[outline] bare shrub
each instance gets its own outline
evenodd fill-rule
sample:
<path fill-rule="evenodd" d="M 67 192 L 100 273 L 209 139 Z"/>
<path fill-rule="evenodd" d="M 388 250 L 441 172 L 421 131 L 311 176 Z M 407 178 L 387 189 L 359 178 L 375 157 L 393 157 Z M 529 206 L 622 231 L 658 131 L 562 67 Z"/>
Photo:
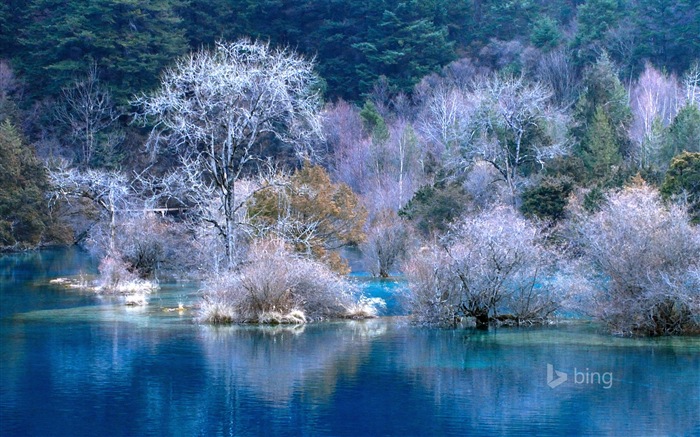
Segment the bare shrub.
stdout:
<path fill-rule="evenodd" d="M 188 270 L 192 272 L 196 266 L 196 261 L 192 257 L 192 249 L 191 240 L 184 226 L 166 217 L 160 217 L 153 213 L 146 213 L 137 215 L 123 221 L 118 227 L 116 245 L 124 261 L 130 265 L 129 269 L 142 279 L 156 279 L 160 274 L 175 275 L 182 270 Z"/>
<path fill-rule="evenodd" d="M 406 262 L 403 269 L 409 279 L 409 287 L 403 296 L 403 306 L 407 308 L 417 322 L 429 325 L 455 325 L 458 321 L 459 292 L 449 269 L 445 268 L 449 264 L 448 253 L 439 247 L 433 245 L 423 247 Z"/>
<path fill-rule="evenodd" d="M 499 204 L 505 204 L 508 197 L 507 188 L 501 176 L 493 166 L 485 161 L 476 160 L 466 176 L 463 186 L 465 190 L 471 197 L 473 207 L 478 210 L 484 210 Z"/>
<path fill-rule="evenodd" d="M 157 284 L 153 282 L 141 279 L 129 269 L 129 265 L 125 262 L 120 254 L 115 252 L 112 252 L 100 261 L 99 269 L 100 275 L 97 286 L 95 290 L 100 293 L 117 294 L 125 295 L 130 298 L 125 302 L 128 304 L 145 304 L 145 294 L 157 288 Z M 133 298 L 138 295 L 138 299 Z"/>
<path fill-rule="evenodd" d="M 378 276 L 384 278 L 389 277 L 391 271 L 399 266 L 400 262 L 404 259 L 411 244 L 411 235 L 410 228 L 398 217 L 396 213 L 390 210 L 385 210 L 377 216 L 371 225 L 365 241 L 360 246 L 363 253 L 365 262 L 369 270 L 374 276 Z"/>
<path fill-rule="evenodd" d="M 547 280 L 554 258 L 540 243 L 540 235 L 537 228 L 510 208 L 502 207 L 465 218 L 448 233 L 448 240 L 439 245 L 432 245 L 424 248 L 406 265 L 405 270 L 409 279 L 408 307 L 415 318 L 420 322 L 432 324 L 455 325 L 464 317 L 474 318 L 478 327 L 485 327 L 494 322 L 506 322 L 516 324 L 544 322 L 558 307 L 559 298 L 556 287 Z"/>
<path fill-rule="evenodd" d="M 608 195 L 599 212 L 579 219 L 576 231 L 586 257 L 599 274 L 593 278 L 588 299 L 588 312 L 607 324 L 613 333 L 624 335 L 659 335 L 680 334 L 698 329 L 700 318 L 700 283 L 697 273 L 700 268 L 700 231 L 690 225 L 686 211 L 680 206 L 663 204 L 656 190 L 646 185 L 637 185 Z"/>
<path fill-rule="evenodd" d="M 249 251 L 247 260 L 237 271 L 227 275 L 219 275 L 206 282 L 199 320 L 206 323 L 299 323 L 337 317 L 348 317 L 351 309 L 356 309 L 358 291 L 349 283 L 320 262 L 305 258 L 290 250 L 279 240 L 266 240 L 253 243 Z"/>

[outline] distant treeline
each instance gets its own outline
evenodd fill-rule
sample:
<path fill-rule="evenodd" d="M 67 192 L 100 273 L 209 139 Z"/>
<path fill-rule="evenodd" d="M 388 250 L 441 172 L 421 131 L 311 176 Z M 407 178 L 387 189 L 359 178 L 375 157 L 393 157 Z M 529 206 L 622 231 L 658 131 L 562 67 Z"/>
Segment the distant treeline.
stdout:
<path fill-rule="evenodd" d="M 629 81 L 643 70 L 645 60 L 670 73 L 681 74 L 700 53 L 700 3 L 692 0 L 564 0 L 560 1 L 528 0 L 413 0 L 399 1 L 377 0 L 140 0 L 59 1 L 55 0 L 6 0 L 0 4 L 0 59 L 10 59 L 13 69 L 21 76 L 32 99 L 58 96 L 62 89 L 94 65 L 117 101 L 125 104 L 132 95 L 156 88 L 160 72 L 179 56 L 217 41 L 249 36 L 288 46 L 317 60 L 319 74 L 325 81 L 325 97 L 359 101 L 379 85 L 389 93 L 410 92 L 422 78 L 458 58 L 469 57 L 490 68 L 519 71 L 525 68 L 523 56 L 563 48 L 571 51 L 578 68 L 582 68 L 606 51 Z"/>

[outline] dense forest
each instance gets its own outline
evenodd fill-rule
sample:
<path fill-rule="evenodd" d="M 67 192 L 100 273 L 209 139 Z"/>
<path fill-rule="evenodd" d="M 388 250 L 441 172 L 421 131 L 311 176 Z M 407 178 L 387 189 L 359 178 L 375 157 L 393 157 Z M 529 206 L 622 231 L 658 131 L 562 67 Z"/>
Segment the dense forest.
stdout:
<path fill-rule="evenodd" d="M 321 319 L 344 311 L 358 316 L 371 312 L 371 301 L 353 301 L 351 287 L 341 274 L 350 270 L 340 250 L 349 247 L 361 251 L 368 270 L 384 278 L 401 270 L 412 284 L 405 305 L 424 323 L 453 324 L 467 316 L 478 323 L 543 321 L 564 304 L 601 318 L 617 333 L 672 334 L 699 329 L 700 304 L 700 3 L 689 0 L 596 0 L 540 1 L 446 0 L 408 1 L 268 0 L 98 0 L 94 1 L 8 0 L 0 4 L 0 247 L 16 251 L 48 244 L 83 244 L 100 256 L 103 287 L 111 290 L 185 272 L 207 283 L 201 320 L 217 322 Z"/>

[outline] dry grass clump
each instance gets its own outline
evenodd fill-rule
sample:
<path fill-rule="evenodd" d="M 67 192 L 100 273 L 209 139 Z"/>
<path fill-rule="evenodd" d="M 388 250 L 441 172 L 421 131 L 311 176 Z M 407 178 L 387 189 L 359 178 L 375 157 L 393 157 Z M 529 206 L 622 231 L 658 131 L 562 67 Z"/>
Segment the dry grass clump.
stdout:
<path fill-rule="evenodd" d="M 369 301 L 362 304 L 356 287 L 322 263 L 302 256 L 289 250 L 281 240 L 264 240 L 252 244 L 246 261 L 235 271 L 213 277 L 206 284 L 199 316 L 201 322 L 216 324 L 229 323 L 298 324 L 332 318 L 357 317 L 370 317 L 374 314 L 368 308 Z"/>

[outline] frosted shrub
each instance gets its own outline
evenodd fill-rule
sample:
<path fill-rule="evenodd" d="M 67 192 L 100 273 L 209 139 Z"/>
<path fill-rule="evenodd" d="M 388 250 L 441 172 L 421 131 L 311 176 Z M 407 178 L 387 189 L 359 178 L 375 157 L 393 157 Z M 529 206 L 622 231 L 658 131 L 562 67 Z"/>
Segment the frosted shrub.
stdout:
<path fill-rule="evenodd" d="M 97 292 L 101 293 L 122 294 L 127 296 L 126 305 L 142 305 L 146 303 L 145 294 L 157 288 L 157 284 L 151 281 L 141 279 L 134 273 L 129 270 L 128 265 L 123 261 L 121 256 L 117 253 L 111 253 L 100 261 L 99 269 L 100 275 L 96 289 Z"/>
<path fill-rule="evenodd" d="M 422 248 L 404 265 L 403 269 L 409 281 L 409 287 L 403 296 L 404 300 L 403 304 L 411 313 L 415 320 L 421 323 L 431 325 L 455 324 L 457 320 L 458 292 L 455 288 L 454 280 L 447 267 L 449 260 L 446 252 L 441 248 L 435 245 Z"/>
<path fill-rule="evenodd" d="M 383 278 L 389 277 L 392 270 L 396 268 L 405 257 L 407 251 L 411 244 L 412 235 L 408 226 L 392 211 L 386 210 L 381 212 L 373 222 L 367 233 L 367 237 L 360 247 L 364 256 L 365 263 L 372 274 Z"/>
<path fill-rule="evenodd" d="M 507 322 L 517 324 L 543 322 L 559 307 L 558 291 L 549 280 L 555 257 L 541 245 L 539 232 L 534 225 L 509 208 L 503 207 L 473 216 L 466 217 L 449 231 L 447 239 L 440 244 L 426 247 L 406 265 L 405 270 L 409 279 L 408 307 L 418 322 L 433 324 L 454 325 L 465 317 L 474 318 L 477 327 L 485 327 L 494 322 Z"/>
<path fill-rule="evenodd" d="M 675 205 L 665 206 L 655 189 L 642 185 L 627 188 L 621 192 L 609 194 L 599 213 L 578 218 L 576 229 L 586 259 L 599 274 L 592 279 L 589 296 L 584 296 L 588 312 L 608 324 L 612 332 L 624 335 L 640 334 L 647 335 L 660 335 L 677 334 L 697 330 L 700 323 L 700 230 L 690 225 L 688 216 L 684 209 Z"/>
<path fill-rule="evenodd" d="M 351 309 L 356 309 L 358 292 L 350 283 L 320 262 L 305 258 L 291 251 L 280 240 L 268 240 L 254 243 L 249 250 L 247 259 L 237 271 L 218 275 L 206 282 L 199 320 L 208 323 L 299 323 L 337 317 L 348 317 Z"/>

